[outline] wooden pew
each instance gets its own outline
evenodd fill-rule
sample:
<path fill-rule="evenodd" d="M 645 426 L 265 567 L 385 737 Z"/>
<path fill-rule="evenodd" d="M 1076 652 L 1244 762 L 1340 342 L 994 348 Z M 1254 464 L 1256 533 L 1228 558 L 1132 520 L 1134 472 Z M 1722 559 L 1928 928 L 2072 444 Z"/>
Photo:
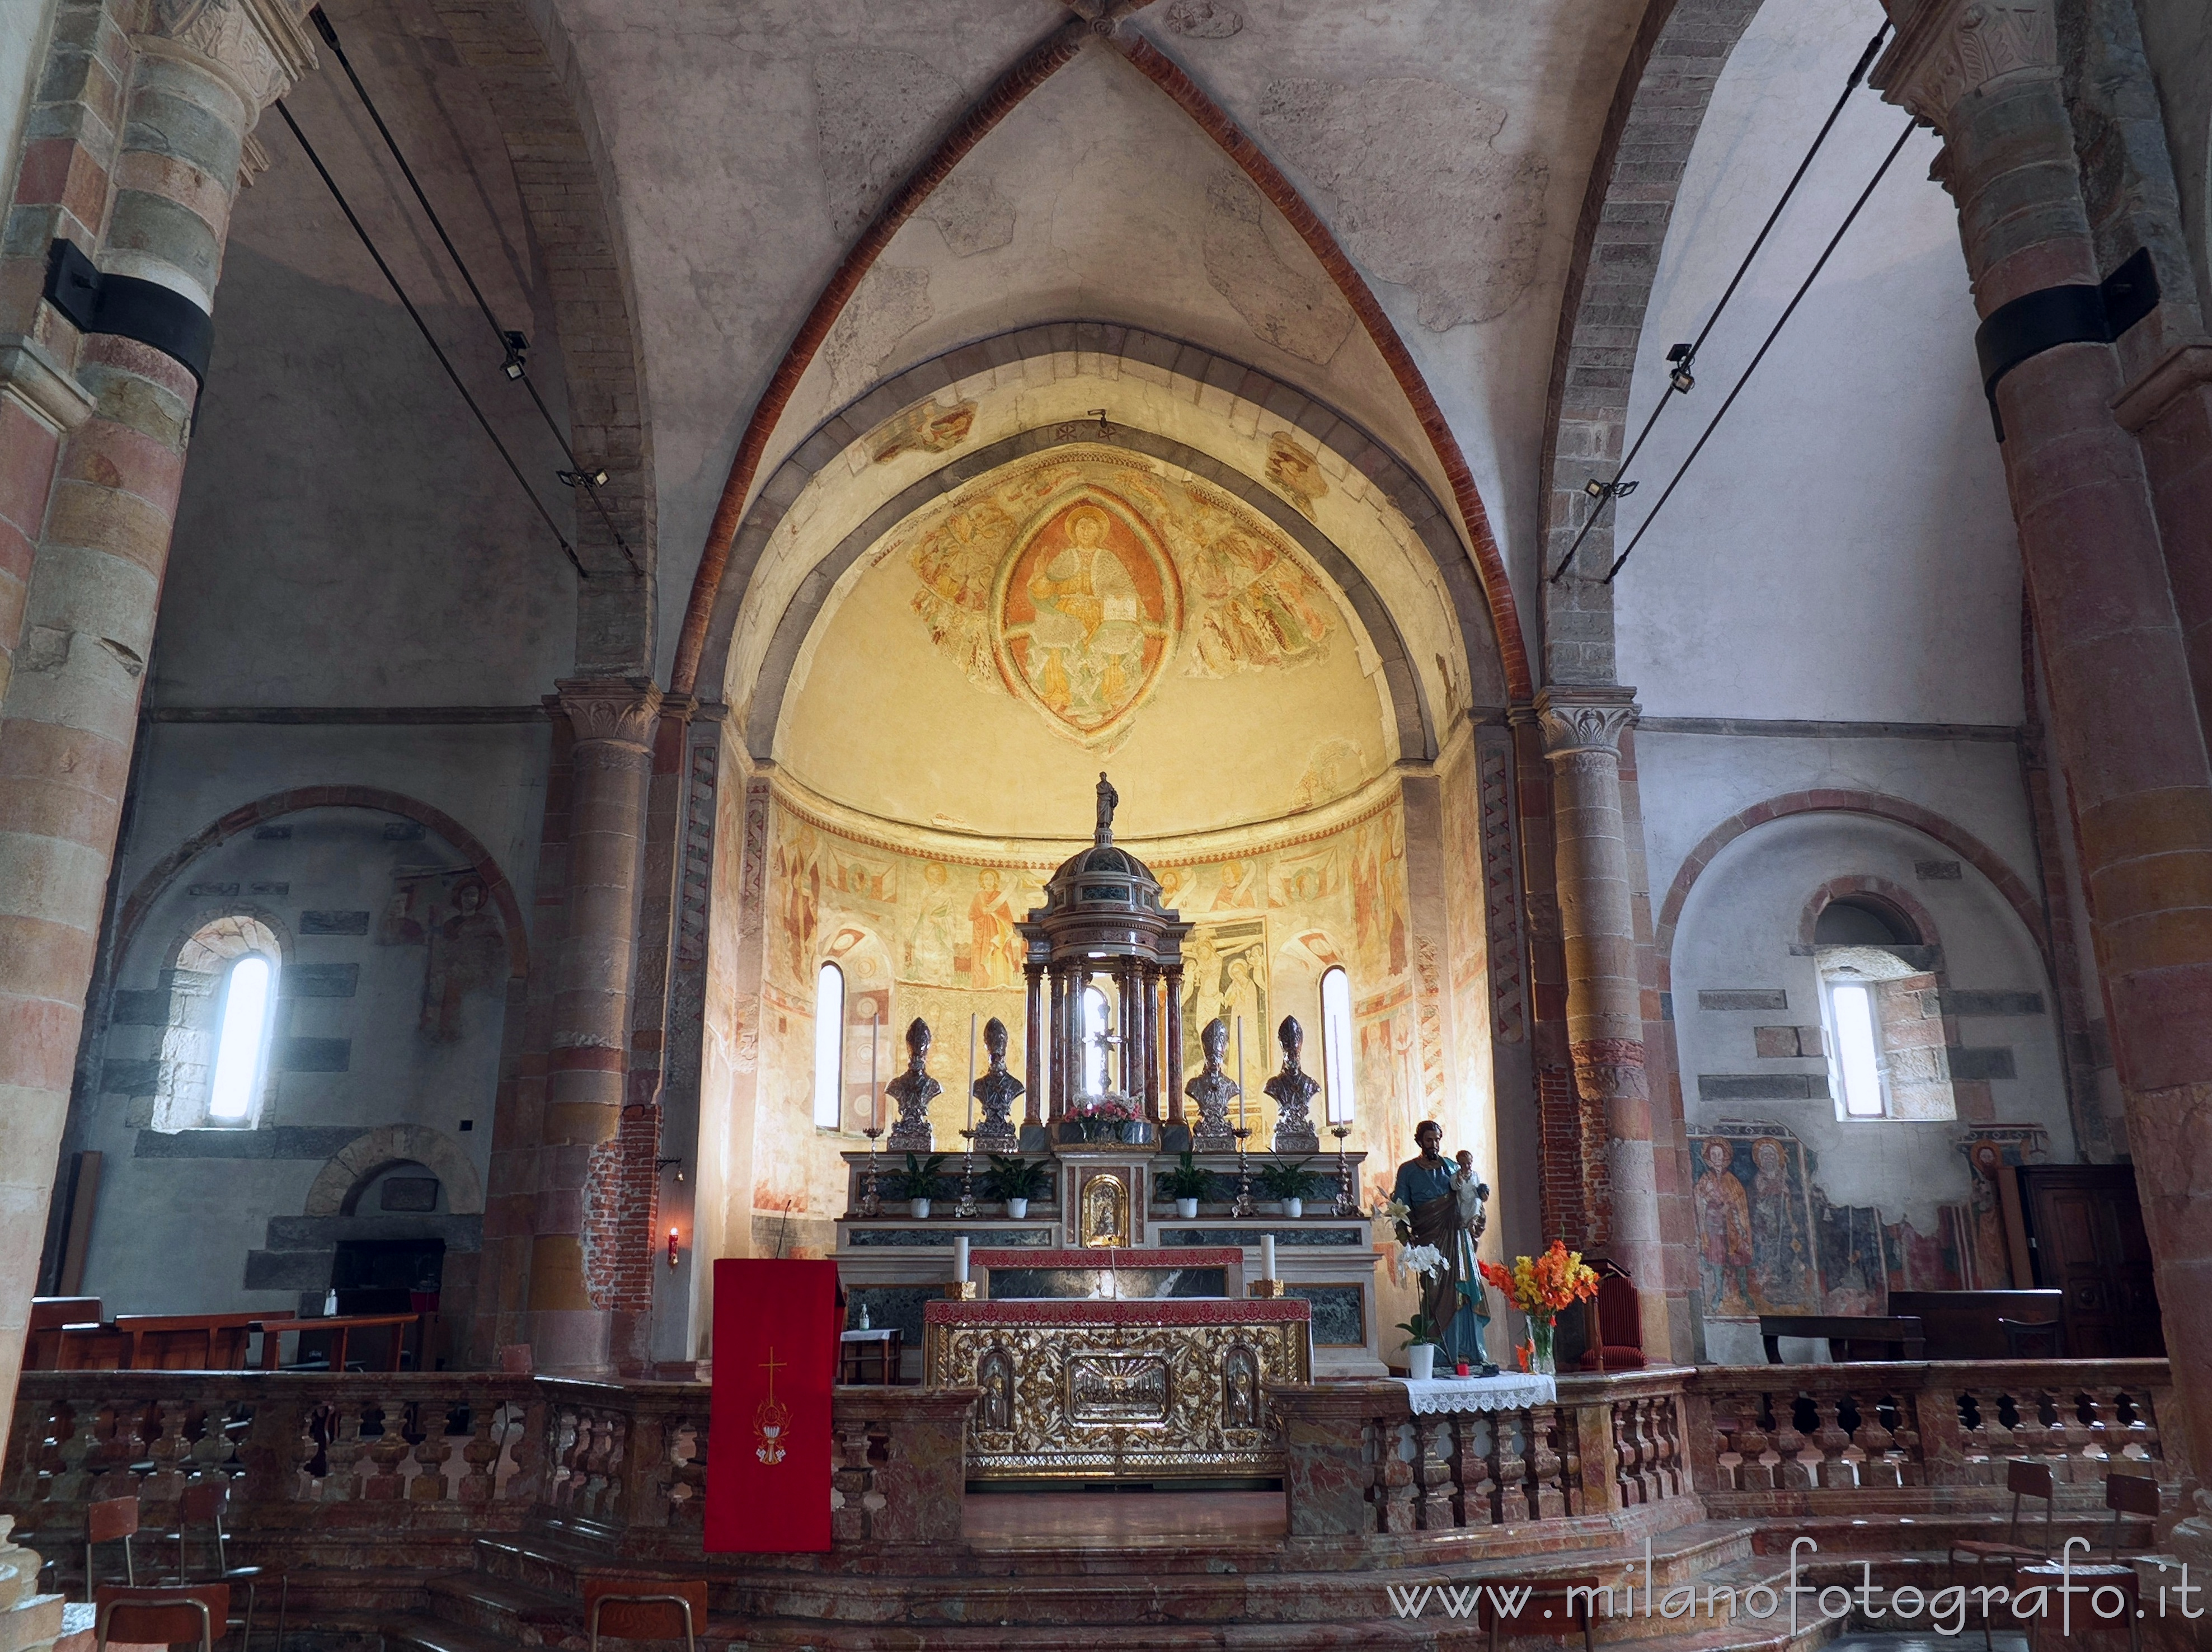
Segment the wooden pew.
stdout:
<path fill-rule="evenodd" d="M 171 1315 L 143 1315 L 118 1316 L 113 1328 L 130 1338 L 129 1370 L 230 1370 L 246 1369 L 248 1340 L 252 1333 L 296 1317 L 291 1311 Z"/>
<path fill-rule="evenodd" d="M 1828 1339 L 1832 1357 L 1841 1363 L 1869 1357 L 1861 1350 L 1875 1344 L 1884 1351 L 1875 1357 L 1917 1361 L 1923 1357 L 1924 1340 L 1921 1321 L 1911 1317 L 1761 1315 L 1759 1322 L 1768 1364 L 1782 1364 L 1778 1342 L 1782 1336 Z"/>
<path fill-rule="evenodd" d="M 2050 1290 L 1926 1291 L 1891 1291 L 1888 1300 L 1891 1313 L 1916 1316 L 1923 1322 L 1929 1359 L 2001 1359 L 2011 1357 L 2010 1345 L 2000 1319 L 2027 1324 L 2056 1321 L 2062 1318 L 2063 1291 Z"/>
<path fill-rule="evenodd" d="M 101 1299 L 85 1297 L 33 1297 L 27 1327 L 24 1360 L 24 1370 L 59 1370 L 63 1329 L 72 1325 L 97 1325 L 100 1319 Z"/>

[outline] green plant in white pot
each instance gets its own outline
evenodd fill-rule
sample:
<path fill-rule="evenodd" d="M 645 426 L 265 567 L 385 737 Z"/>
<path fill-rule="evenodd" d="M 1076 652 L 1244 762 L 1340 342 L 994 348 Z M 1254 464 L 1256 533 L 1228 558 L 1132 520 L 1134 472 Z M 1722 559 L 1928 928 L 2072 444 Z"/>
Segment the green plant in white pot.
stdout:
<path fill-rule="evenodd" d="M 1211 1190 L 1212 1173 L 1195 1164 L 1193 1153 L 1187 1150 L 1181 1154 L 1176 1165 L 1160 1174 L 1158 1181 L 1161 1192 L 1174 1200 L 1177 1216 L 1184 1220 L 1196 1218 L 1199 1203 Z"/>
<path fill-rule="evenodd" d="M 1264 1196 L 1280 1201 L 1285 1217 L 1294 1218 L 1302 1217 L 1304 1197 L 1324 1186 L 1324 1178 L 1305 1168 L 1307 1161 L 1302 1160 L 1291 1163 L 1273 1160 L 1259 1167 L 1255 1177 Z"/>
<path fill-rule="evenodd" d="M 893 1170 L 890 1178 L 893 1197 L 908 1200 L 911 1216 L 923 1219 L 929 1216 L 932 1200 L 937 1189 L 945 1155 L 933 1152 L 925 1162 L 918 1159 L 914 1153 L 908 1152 L 904 1169 Z"/>
<path fill-rule="evenodd" d="M 1042 1161 L 1030 1161 L 1019 1155 L 989 1155 L 990 1169 L 982 1178 L 985 1195 L 1003 1201 L 1007 1217 L 1018 1219 L 1025 1218 L 1030 1200 L 1042 1196 L 1050 1187 L 1050 1170 Z"/>

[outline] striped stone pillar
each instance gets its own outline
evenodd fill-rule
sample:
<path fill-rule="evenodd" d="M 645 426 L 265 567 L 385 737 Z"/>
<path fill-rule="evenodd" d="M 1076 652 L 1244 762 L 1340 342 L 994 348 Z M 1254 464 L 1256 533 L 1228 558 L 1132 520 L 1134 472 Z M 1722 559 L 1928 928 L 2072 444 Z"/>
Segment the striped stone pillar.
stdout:
<path fill-rule="evenodd" d="M 2075 806 L 2079 857 L 2170 1357 L 2197 1465 L 2212 1464 L 2212 774 L 2143 454 L 2113 410 L 2124 386 L 2117 350 L 2100 340 L 2062 341 L 2047 329 L 1996 386 L 2008 483 L 2051 706 L 2051 732 Z M 1933 124 L 1946 139 L 1941 173 L 1956 202 L 1977 307 L 1984 319 L 2027 295 L 2098 283 L 2105 272 L 2083 197 L 2077 135 L 2068 107 L 2052 0 L 1891 0 L 1898 35 L 1873 76 L 1887 98 Z M 2212 1523 L 2203 1533 L 2198 1554 L 2212 1556 Z"/>
<path fill-rule="evenodd" d="M 7 472 L 0 539 L 0 642 L 6 643 L 0 714 L 0 1409 L 11 1406 L 112 857 L 198 386 L 191 371 L 161 350 L 111 332 L 82 335 L 40 295 L 50 241 L 67 239 L 104 274 L 154 283 L 203 316 L 210 314 L 244 147 L 260 112 L 313 59 L 291 3 L 106 8 L 74 0 L 58 11 L 0 265 L 0 469 Z M 120 25 L 143 11 L 151 31 L 126 36 Z M 20 414 L 44 410 L 27 434 Z"/>
<path fill-rule="evenodd" d="M 637 945 L 639 901 L 653 737 L 661 695 L 648 679 L 568 679 L 557 685 L 572 730 L 568 929 L 557 955 L 528 1296 L 529 1339 L 538 1369 L 600 1374 L 611 1368 L 613 1302 L 626 1248 L 641 1237 L 622 1231 L 623 1144 L 619 1134 L 627 1082 L 629 1005 Z"/>
<path fill-rule="evenodd" d="M 1676 1341 L 1660 1232 L 1652 1108 L 1647 1076 L 1626 829 L 1622 803 L 1620 739 L 1637 717 L 1632 689 L 1611 685 L 1556 686 L 1539 694 L 1536 710 L 1552 781 L 1556 878 L 1566 970 L 1568 1054 L 1581 1099 L 1602 1111 L 1606 1139 L 1582 1143 L 1584 1155 L 1601 1156 L 1608 1169 L 1609 1209 L 1588 1212 L 1589 1246 L 1626 1269 L 1639 1291 L 1644 1348 L 1656 1357 L 1666 1357 Z"/>

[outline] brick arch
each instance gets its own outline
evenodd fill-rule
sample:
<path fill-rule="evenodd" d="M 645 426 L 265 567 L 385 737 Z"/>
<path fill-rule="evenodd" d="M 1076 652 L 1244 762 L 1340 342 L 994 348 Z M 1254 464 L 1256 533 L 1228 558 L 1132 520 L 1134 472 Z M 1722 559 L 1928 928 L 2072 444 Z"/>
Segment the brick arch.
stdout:
<path fill-rule="evenodd" d="M 2048 974 L 2051 961 L 2042 908 L 2028 885 L 1994 851 L 1954 823 L 1907 800 L 1886 794 L 1855 790 L 1825 789 L 1784 794 L 1747 807 L 1718 823 L 1686 857 L 1665 896 L 1655 930 L 1653 943 L 1661 990 L 1670 989 L 1672 947 L 1675 931 L 1691 890 L 1707 866 L 1731 842 L 1755 827 L 1792 816 L 1821 812 L 1858 813 L 1905 825 L 1936 841 L 1976 867 L 2010 905 L 2037 948 Z"/>
<path fill-rule="evenodd" d="M 1583 484 L 1623 455 L 1635 357 L 1678 189 L 1718 78 L 1760 0 L 1651 0 L 1620 74 L 1576 228 L 1550 380 L 1540 473 L 1547 482 L 1542 536 L 1544 574 L 1555 568 L 1594 507 Z M 1571 574 L 1557 586 L 1540 579 L 1538 596 L 1544 615 L 1583 616 L 1575 626 L 1575 681 L 1614 681 L 1612 588 Z M 1592 528 L 1577 557 L 1577 567 L 1609 566 L 1615 550 L 1611 514 Z"/>
<path fill-rule="evenodd" d="M 233 810 L 185 841 L 156 863 L 138 883 L 118 912 L 113 956 L 123 958 L 153 904 L 191 861 L 246 830 L 295 812 L 318 808 L 354 808 L 395 815 L 422 824 L 465 856 L 485 889 L 489 902 L 501 915 L 507 947 L 512 978 L 526 977 L 530 965 L 528 938 L 520 904 L 510 883 L 487 847 L 448 815 L 419 800 L 380 788 L 345 784 L 291 788 Z"/>
<path fill-rule="evenodd" d="M 556 8 L 525 5 L 522 0 L 431 0 L 461 63 L 471 70 L 503 138 L 553 306 L 566 382 L 569 442 L 583 463 L 604 465 L 610 479 L 598 492 L 648 577 L 635 575 L 598 511 L 578 499 L 574 540 L 590 579 L 578 584 L 576 635 L 579 668 L 647 670 L 653 656 L 653 572 L 655 567 L 657 494 L 628 252 L 610 206 L 612 167 L 592 111 L 588 90 Z"/>
<path fill-rule="evenodd" d="M 422 1126 L 394 1125 L 366 1131 L 328 1159 L 311 1185 L 303 1202 L 303 1214 L 310 1218 L 345 1214 L 345 1203 L 355 1191 L 386 1170 L 403 1163 L 417 1163 L 434 1173 L 443 1185 L 449 1212 L 458 1215 L 482 1215 L 485 1208 L 483 1182 L 471 1157 L 456 1139 L 442 1131 Z"/>
<path fill-rule="evenodd" d="M 1232 398 L 1282 416 L 1325 448 L 1352 453 L 1413 526 L 1451 598 L 1474 701 L 1498 685 L 1498 654 L 1483 595 L 1436 500 L 1380 443 L 1326 407 L 1255 368 L 1159 334 L 1103 323 L 1057 323 L 1024 328 L 927 360 L 871 391 L 863 399 L 873 409 L 921 405 L 981 360 L 1021 362 L 1066 353 L 1116 357 L 1138 367 L 1159 368 L 1192 386 L 1225 386 Z M 746 704 L 745 738 L 755 758 L 767 760 L 799 653 L 842 574 L 901 521 L 993 470 L 1055 446 L 1100 440 L 1086 428 L 1072 436 L 1049 424 L 1030 428 L 973 452 L 962 452 L 894 495 L 833 544 L 825 544 L 776 624 L 757 670 L 732 701 Z M 1182 442 L 1137 428 L 1116 427 L 1111 444 L 1173 464 L 1240 500 L 1297 544 L 1340 590 L 1380 663 L 1402 761 L 1434 757 L 1444 736 L 1394 616 L 1367 576 L 1327 535 L 1275 492 L 1235 467 Z M 706 653 L 705 681 L 720 691 L 747 584 L 782 521 L 820 471 L 833 467 L 868 415 L 848 420 L 840 412 L 821 427 L 833 440 L 805 442 L 781 465 L 749 511 L 735 543 L 734 578 L 726 581 L 714 610 Z"/>
<path fill-rule="evenodd" d="M 1917 945 L 1941 946 L 1939 927 L 1924 905 L 1899 884 L 1869 873 L 1833 878 L 1820 886 L 1808 901 L 1800 917 L 1799 945 L 1812 949 L 1819 919 L 1826 908 L 1838 901 L 1862 897 L 1895 908 L 1897 915 L 1915 930 Z"/>
<path fill-rule="evenodd" d="M 1512 588 L 1469 465 L 1433 393 L 1381 304 L 1322 221 L 1279 169 L 1175 63 L 1139 34 L 1112 23 L 1073 21 L 1057 28 L 1011 68 L 969 107 L 884 204 L 825 284 L 751 411 L 712 519 L 684 614 L 670 678 L 673 695 L 696 694 L 716 606 L 766 446 L 803 376 L 857 288 L 896 234 L 983 137 L 1096 35 L 1103 39 L 1214 141 L 1297 231 L 1355 314 L 1415 413 L 1449 484 L 1487 608 L 1510 701 L 1525 704 L 1533 695 L 1533 681 Z"/>

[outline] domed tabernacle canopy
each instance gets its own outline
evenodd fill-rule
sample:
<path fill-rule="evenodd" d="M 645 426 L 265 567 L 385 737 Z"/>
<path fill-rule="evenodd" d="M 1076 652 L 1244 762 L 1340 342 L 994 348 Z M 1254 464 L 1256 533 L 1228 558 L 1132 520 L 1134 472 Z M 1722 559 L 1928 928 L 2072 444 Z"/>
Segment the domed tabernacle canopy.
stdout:
<path fill-rule="evenodd" d="M 1158 1122 L 1164 1091 L 1170 1117 L 1179 1119 L 1182 1091 L 1180 1005 L 1181 944 L 1189 927 L 1161 903 L 1161 884 L 1140 859 L 1113 841 L 1113 815 L 1120 799 L 1103 771 L 1099 777 L 1094 843 L 1063 862 L 1046 885 L 1044 906 L 1030 911 L 1018 928 L 1024 944 L 1031 1031 L 1028 1080 L 1032 1096 L 1044 1096 L 1054 1121 L 1092 1098 L 1079 1094 L 1085 1042 L 1097 1036 L 1084 1025 L 1085 989 L 1110 984 L 1112 1046 L 1118 1048 L 1118 1066 L 1109 1064 L 1105 1091 L 1125 1096 Z"/>

